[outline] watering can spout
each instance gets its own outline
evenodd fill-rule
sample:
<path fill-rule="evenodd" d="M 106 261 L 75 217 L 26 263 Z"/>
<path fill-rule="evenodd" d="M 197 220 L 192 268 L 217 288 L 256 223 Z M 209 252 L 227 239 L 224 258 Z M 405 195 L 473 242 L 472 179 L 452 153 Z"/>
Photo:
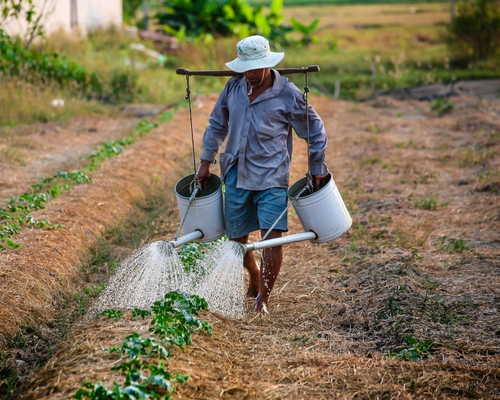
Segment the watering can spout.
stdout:
<path fill-rule="evenodd" d="M 174 248 L 176 248 L 193 241 L 200 239 L 204 236 L 203 232 L 200 230 L 196 230 L 179 238 L 170 242 Z"/>
<path fill-rule="evenodd" d="M 241 244 L 242 250 L 245 254 L 246 252 L 251 251 L 279 246 L 286 244 L 296 243 L 296 242 L 308 240 L 313 240 L 317 239 L 317 235 L 314 231 L 310 231 L 281 237 L 252 243 Z"/>

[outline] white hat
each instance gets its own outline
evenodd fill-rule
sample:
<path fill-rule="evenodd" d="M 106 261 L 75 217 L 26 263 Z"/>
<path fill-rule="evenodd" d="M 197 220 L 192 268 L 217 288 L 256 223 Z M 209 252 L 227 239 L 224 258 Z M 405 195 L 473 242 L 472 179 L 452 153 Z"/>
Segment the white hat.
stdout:
<path fill-rule="evenodd" d="M 242 73 L 250 70 L 274 67 L 276 65 L 283 59 L 285 54 L 283 52 L 279 53 L 271 52 L 268 40 L 261 36 L 255 35 L 246 38 L 237 43 L 237 58 L 234 60 L 225 64 L 228 67 L 232 70 L 238 73 Z"/>

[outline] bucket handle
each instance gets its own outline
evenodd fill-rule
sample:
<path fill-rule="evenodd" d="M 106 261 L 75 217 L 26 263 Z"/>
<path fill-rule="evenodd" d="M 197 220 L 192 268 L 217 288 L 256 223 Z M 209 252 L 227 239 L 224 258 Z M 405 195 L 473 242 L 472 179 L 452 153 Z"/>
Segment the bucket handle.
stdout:
<path fill-rule="evenodd" d="M 174 238 L 174 241 L 177 241 L 188 214 L 190 208 L 196 196 L 201 189 L 201 185 L 198 179 L 194 179 L 190 184 L 190 188 L 192 191 L 186 210 L 182 218 L 180 225 Z"/>
<path fill-rule="evenodd" d="M 295 197 L 291 199 L 291 200 L 287 206 L 273 224 L 262 238 L 260 242 L 264 241 L 277 224 L 279 221 L 292 205 L 295 201 L 299 199 L 302 194 L 307 190 L 311 192 L 313 191 L 312 188 L 312 179 L 308 179 L 308 183 L 301 189 Z"/>

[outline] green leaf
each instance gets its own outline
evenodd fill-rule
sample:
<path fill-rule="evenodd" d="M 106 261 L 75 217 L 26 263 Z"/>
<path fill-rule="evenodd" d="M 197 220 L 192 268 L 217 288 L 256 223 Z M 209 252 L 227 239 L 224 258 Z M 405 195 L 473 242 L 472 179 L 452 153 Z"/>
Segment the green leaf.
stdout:
<path fill-rule="evenodd" d="M 14 249 L 17 249 L 21 247 L 21 244 L 14 242 L 11 240 L 7 240 L 6 242 L 8 246 L 9 246 Z"/>

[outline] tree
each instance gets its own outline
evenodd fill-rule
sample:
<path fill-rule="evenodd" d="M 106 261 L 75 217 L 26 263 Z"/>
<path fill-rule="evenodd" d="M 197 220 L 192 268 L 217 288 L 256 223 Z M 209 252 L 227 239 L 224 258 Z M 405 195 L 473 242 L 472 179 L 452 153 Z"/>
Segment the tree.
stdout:
<path fill-rule="evenodd" d="M 462 2 L 458 4 L 457 10 L 457 14 L 450 25 L 449 31 L 454 40 L 466 45 L 471 52 L 474 58 L 478 60 L 486 60 L 493 56 L 500 46 L 500 2 L 497 0 L 475 0 L 470 2 Z"/>
<path fill-rule="evenodd" d="M 56 4 L 57 0 L 44 0 L 37 11 L 33 0 L 0 0 L 0 29 L 7 31 L 6 25 L 10 23 L 18 23 L 21 33 L 18 39 L 22 41 L 26 50 L 36 37 L 44 36 L 44 26 L 48 18 L 54 9 Z"/>

